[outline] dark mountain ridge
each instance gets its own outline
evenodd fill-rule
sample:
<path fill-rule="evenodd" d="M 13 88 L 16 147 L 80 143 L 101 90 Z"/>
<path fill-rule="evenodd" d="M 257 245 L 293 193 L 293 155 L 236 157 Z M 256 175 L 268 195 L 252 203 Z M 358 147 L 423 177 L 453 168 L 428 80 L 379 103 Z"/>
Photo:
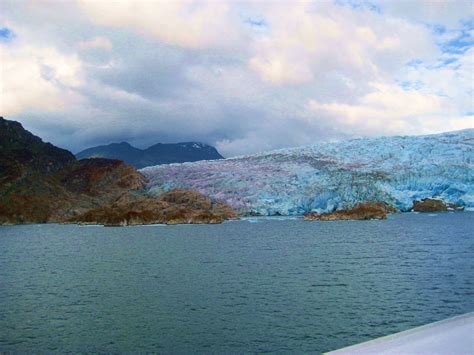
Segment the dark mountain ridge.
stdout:
<path fill-rule="evenodd" d="M 145 149 L 141 149 L 134 147 L 125 141 L 120 143 L 114 143 L 88 148 L 76 154 L 76 158 L 80 159 L 98 157 L 123 160 L 124 162 L 133 166 L 138 169 L 150 166 L 165 164 L 176 163 L 191 162 L 203 160 L 215 160 L 224 158 L 215 148 L 206 144 L 195 142 L 185 142 L 170 144 L 158 143 Z"/>
<path fill-rule="evenodd" d="M 77 160 L 71 152 L 42 141 L 42 139 L 25 130 L 19 122 L 11 121 L 0 117 L 0 223 L 33 223 L 53 221 L 65 221 L 72 216 L 83 213 L 92 208 L 111 203 L 124 194 L 128 194 L 133 190 L 139 190 L 143 188 L 145 183 L 145 178 L 131 167 L 118 160 L 104 159 L 91 159 Z"/>
<path fill-rule="evenodd" d="M 73 154 L 66 150 L 56 147 L 49 143 L 45 143 L 38 137 L 25 130 L 19 122 L 6 120 L 0 116 L 0 184 L 7 182 L 25 175 L 29 172 L 36 171 L 41 173 L 45 173 L 57 171 L 76 160 Z"/>

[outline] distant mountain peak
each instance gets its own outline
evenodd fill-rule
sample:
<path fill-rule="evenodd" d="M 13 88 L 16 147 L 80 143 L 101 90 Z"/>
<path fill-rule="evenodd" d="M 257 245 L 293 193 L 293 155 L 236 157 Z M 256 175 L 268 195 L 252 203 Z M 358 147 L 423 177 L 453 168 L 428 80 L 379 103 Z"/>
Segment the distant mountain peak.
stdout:
<path fill-rule="evenodd" d="M 157 143 L 145 149 L 141 149 L 134 147 L 127 142 L 113 143 L 105 145 L 89 148 L 76 154 L 77 159 L 81 159 L 91 157 L 100 157 L 123 160 L 127 163 L 132 165 L 137 168 L 142 168 L 148 166 L 175 163 L 191 162 L 203 160 L 214 160 L 223 158 L 215 148 L 207 144 L 200 142 L 183 142 L 171 144 L 169 143 Z"/>

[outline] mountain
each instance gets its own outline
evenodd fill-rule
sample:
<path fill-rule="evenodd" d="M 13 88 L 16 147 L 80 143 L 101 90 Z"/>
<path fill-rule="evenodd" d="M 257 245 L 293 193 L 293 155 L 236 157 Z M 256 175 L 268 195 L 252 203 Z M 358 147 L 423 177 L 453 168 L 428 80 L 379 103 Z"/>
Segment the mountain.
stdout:
<path fill-rule="evenodd" d="M 235 217 L 235 213 L 227 206 L 212 201 L 206 197 L 191 191 L 173 191 L 157 198 L 147 196 L 144 192 L 145 178 L 132 167 L 119 160 L 96 158 L 77 160 L 72 153 L 43 141 L 26 130 L 18 122 L 6 120 L 0 117 L 0 224 L 42 223 L 47 222 L 77 222 L 120 225 L 150 223 L 219 223 L 228 218 Z"/>
<path fill-rule="evenodd" d="M 142 150 L 136 148 L 125 142 L 120 143 L 114 143 L 107 145 L 99 146 L 86 149 L 80 152 L 75 155 L 77 159 L 81 159 L 97 157 L 107 158 L 114 159 L 118 159 L 123 161 L 128 164 L 133 165 L 132 163 L 136 161 L 142 154 Z"/>
<path fill-rule="evenodd" d="M 84 212 L 94 207 L 111 203 L 124 194 L 132 190 L 143 189 L 145 180 L 143 176 L 131 167 L 118 160 L 100 159 L 89 159 L 77 161 L 72 153 L 43 141 L 26 130 L 18 122 L 6 120 L 0 117 L 0 223 L 32 223 L 54 221 L 65 221 L 70 217 Z"/>
<path fill-rule="evenodd" d="M 382 201 L 403 211 L 411 210 L 414 200 L 436 198 L 474 210 L 474 128 L 460 131 L 427 136 L 387 137 L 368 139 L 360 139 L 327 144 L 318 144 L 297 148 L 276 150 L 266 153 L 220 160 L 148 167 L 139 171 L 148 178 L 147 188 L 151 194 L 159 194 L 174 188 L 190 189 L 226 203 L 243 213 L 261 215 L 299 215 L 309 212 L 330 212 L 337 209 L 350 208 L 363 201 Z"/>
<path fill-rule="evenodd" d="M 60 170 L 69 164 L 75 161 L 74 155 L 66 150 L 58 148 L 49 143 L 45 143 L 39 138 L 24 129 L 20 123 L 13 121 L 6 120 L 0 116 L 0 185 L 24 177 L 33 171 L 43 174 Z"/>
<path fill-rule="evenodd" d="M 203 160 L 214 160 L 223 158 L 214 147 L 202 143 L 190 142 L 171 144 L 164 144 L 158 143 L 144 150 L 136 148 L 125 142 L 99 146 L 86 149 L 76 154 L 77 159 L 96 157 L 100 157 L 123 160 L 126 163 L 138 168 L 157 165 L 175 163 L 191 162 Z"/>

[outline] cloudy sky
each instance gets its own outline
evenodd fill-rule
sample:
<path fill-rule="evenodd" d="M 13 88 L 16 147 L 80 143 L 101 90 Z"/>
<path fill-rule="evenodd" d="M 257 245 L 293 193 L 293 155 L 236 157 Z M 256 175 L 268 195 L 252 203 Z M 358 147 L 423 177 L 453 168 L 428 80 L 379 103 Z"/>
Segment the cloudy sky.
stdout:
<path fill-rule="evenodd" d="M 200 141 L 214 145 L 226 157 L 278 148 L 367 136 L 432 133 L 474 127 L 474 1 L 418 1 L 414 0 L 384 1 L 208 1 L 101 1 L 97 0 L 43 1 L 1 0 L 0 5 L 0 115 L 22 122 L 26 128 L 48 141 L 76 152 L 88 146 L 126 140 L 140 148 L 159 142 Z"/>

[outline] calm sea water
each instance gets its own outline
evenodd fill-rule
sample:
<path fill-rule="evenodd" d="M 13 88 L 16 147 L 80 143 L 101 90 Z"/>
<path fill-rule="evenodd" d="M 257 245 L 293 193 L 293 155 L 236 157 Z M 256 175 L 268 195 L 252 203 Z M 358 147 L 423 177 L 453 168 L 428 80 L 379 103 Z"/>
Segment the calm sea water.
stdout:
<path fill-rule="evenodd" d="M 155 226 L 116 228 L 45 225 L 0 227 L 0 351 L 119 352 L 125 351 L 192 352 L 244 352 L 327 351 L 474 310 L 474 213 L 395 214 L 386 221 L 307 222 L 299 220 L 262 220 L 227 222 L 221 225 Z"/>

